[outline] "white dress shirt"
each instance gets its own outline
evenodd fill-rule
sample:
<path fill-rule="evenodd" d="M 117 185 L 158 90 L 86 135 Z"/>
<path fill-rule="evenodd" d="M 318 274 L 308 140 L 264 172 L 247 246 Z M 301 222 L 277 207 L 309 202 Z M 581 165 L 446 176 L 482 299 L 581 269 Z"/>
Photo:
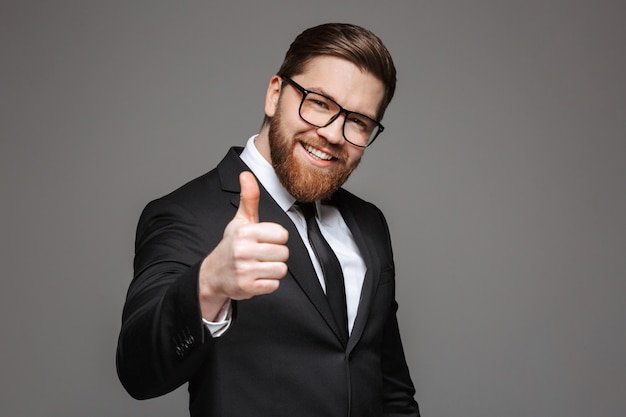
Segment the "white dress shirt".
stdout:
<path fill-rule="evenodd" d="M 321 204 L 317 200 L 316 205 L 318 214 L 316 218 L 322 234 L 335 253 L 341 265 L 344 277 L 346 296 L 348 327 L 350 333 L 355 320 L 366 270 L 366 266 L 351 232 L 347 226 L 338 209 L 332 206 Z M 325 292 L 325 282 L 320 264 L 312 249 L 308 240 L 306 222 L 303 216 L 294 206 L 296 199 L 287 192 L 280 182 L 272 166 L 258 151 L 254 143 L 257 138 L 256 134 L 249 139 L 240 157 L 251 170 L 270 195 L 292 220 L 306 247 L 318 277 L 321 287 Z M 215 338 L 224 333 L 230 323 L 230 308 L 225 308 L 216 322 L 204 321 Z"/>

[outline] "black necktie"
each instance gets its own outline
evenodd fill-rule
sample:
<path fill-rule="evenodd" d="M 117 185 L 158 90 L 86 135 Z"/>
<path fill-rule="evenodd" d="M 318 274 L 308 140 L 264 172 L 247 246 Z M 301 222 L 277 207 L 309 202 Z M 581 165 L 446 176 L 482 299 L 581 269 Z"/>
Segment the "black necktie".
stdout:
<path fill-rule="evenodd" d="M 347 313 L 346 300 L 344 282 L 341 266 L 335 254 L 330 246 L 323 236 L 315 219 L 315 203 L 297 203 L 306 220 L 308 238 L 313 250 L 321 265 L 326 286 L 326 294 L 334 317 L 344 339 L 348 340 Z"/>

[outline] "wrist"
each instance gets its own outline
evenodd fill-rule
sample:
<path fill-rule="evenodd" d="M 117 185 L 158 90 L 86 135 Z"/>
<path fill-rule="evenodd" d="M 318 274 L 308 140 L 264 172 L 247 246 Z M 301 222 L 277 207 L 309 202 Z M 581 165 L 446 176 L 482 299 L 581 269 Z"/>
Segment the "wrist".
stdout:
<path fill-rule="evenodd" d="M 230 300 L 230 298 L 222 292 L 216 286 L 211 283 L 210 274 L 207 272 L 210 271 L 210 261 L 208 256 L 202 263 L 200 268 L 198 280 L 198 292 L 199 300 L 202 316 L 206 321 L 215 321 L 218 317 L 225 306 Z"/>

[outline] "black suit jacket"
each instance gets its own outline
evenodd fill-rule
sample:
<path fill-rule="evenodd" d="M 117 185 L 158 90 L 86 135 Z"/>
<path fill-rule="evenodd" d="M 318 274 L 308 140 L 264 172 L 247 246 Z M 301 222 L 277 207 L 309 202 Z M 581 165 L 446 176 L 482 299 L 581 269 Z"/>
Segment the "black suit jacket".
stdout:
<path fill-rule="evenodd" d="M 293 223 L 261 186 L 259 220 L 279 223 L 289 231 L 289 270 L 276 292 L 233 303 L 234 319 L 228 332 L 214 339 L 202 323 L 198 298 L 198 274 L 201 261 L 219 242 L 239 203 L 239 173 L 247 168 L 239 157 L 240 148 L 232 148 L 217 168 L 166 196 L 147 205 L 138 224 L 133 278 L 126 301 L 117 352 L 118 375 L 132 397 L 142 399 L 162 395 L 189 381 L 190 411 L 192 416 L 378 417 L 383 416 L 419 416 L 400 338 L 396 317 L 394 265 L 388 229 L 382 213 L 375 207 L 342 189 L 332 198 L 352 232 L 367 266 L 358 313 L 348 342 L 342 341 L 306 249 Z"/>

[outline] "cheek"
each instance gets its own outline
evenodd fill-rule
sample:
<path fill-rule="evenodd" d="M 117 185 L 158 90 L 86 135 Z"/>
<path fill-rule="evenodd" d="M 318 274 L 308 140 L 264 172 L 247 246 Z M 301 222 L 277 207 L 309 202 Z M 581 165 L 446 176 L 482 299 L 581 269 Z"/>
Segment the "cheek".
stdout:
<path fill-rule="evenodd" d="M 298 109 L 296 107 L 295 112 L 291 109 L 280 106 L 277 110 L 277 114 L 280 120 L 282 131 L 286 134 L 294 135 L 307 130 L 310 126 L 303 121 L 300 117 L 298 113 Z"/>
<path fill-rule="evenodd" d="M 348 147 L 347 152 L 349 164 L 353 164 L 358 163 L 363 155 L 364 151 L 363 149 L 357 148 L 353 146 L 346 142 L 346 146 Z"/>

